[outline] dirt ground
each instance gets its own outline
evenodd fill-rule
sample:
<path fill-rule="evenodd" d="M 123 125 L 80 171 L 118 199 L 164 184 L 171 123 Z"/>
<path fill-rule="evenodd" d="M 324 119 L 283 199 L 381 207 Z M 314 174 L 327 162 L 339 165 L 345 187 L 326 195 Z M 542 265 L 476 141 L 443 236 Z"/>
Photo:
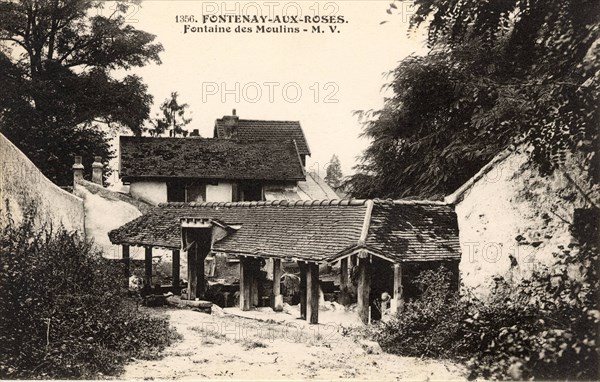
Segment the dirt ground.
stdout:
<path fill-rule="evenodd" d="M 165 350 L 163 359 L 148 361 L 136 360 L 127 365 L 120 379 L 218 379 L 241 380 L 304 380 L 308 379 L 327 380 L 351 379 L 380 381 L 397 380 L 464 380 L 464 370 L 457 365 L 447 362 L 404 357 L 381 353 L 376 344 L 363 340 L 353 331 L 338 325 L 309 325 L 292 322 L 261 321 L 220 313 L 210 315 L 186 309 L 169 309 L 164 311 L 170 318 L 172 324 L 183 338 Z"/>

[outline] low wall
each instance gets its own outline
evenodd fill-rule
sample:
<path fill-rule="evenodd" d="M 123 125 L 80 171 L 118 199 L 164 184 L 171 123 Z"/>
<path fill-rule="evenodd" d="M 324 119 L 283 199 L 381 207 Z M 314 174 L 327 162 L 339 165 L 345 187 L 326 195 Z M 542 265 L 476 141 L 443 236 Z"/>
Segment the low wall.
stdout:
<path fill-rule="evenodd" d="M 77 231 L 83 233 L 85 229 L 83 200 L 61 189 L 44 176 L 36 166 L 13 144 L 4 135 L 0 134 L 0 227 L 8 223 L 8 213 L 12 216 L 13 221 L 18 224 L 22 222 L 26 209 L 34 208 L 34 224 L 39 227 L 51 225 L 55 227 L 61 225 L 69 231 Z"/>

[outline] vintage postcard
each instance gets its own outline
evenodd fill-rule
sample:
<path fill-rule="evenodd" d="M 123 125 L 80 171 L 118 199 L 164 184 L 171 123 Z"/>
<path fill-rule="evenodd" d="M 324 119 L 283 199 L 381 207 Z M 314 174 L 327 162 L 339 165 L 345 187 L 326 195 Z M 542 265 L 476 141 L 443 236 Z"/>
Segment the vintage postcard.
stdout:
<path fill-rule="evenodd" d="M 141 0 L 0 0 L 0 379 L 237 380 L 596 380 L 600 378 L 599 181 L 600 3 L 596 0 L 329 0 L 263 1 Z"/>

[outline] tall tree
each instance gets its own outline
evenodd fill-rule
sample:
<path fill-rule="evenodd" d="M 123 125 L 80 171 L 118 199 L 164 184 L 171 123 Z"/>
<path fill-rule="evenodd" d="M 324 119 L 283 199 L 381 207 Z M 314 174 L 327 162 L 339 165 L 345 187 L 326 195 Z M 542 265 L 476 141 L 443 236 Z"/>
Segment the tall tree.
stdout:
<path fill-rule="evenodd" d="M 411 21 L 411 28 L 427 27 L 430 54 L 422 57 L 409 56 L 391 73 L 393 96 L 386 100 L 383 110 L 359 113 L 365 120 L 364 135 L 372 139 L 371 145 L 364 153 L 356 176 L 352 178 L 349 185 L 355 196 L 412 197 L 438 198 L 452 192 L 498 152 L 514 144 L 525 144 L 532 148 L 532 158 L 543 171 L 551 171 L 562 163 L 566 154 L 572 152 L 582 156 L 592 178 L 599 176 L 598 148 L 600 62 L 597 58 L 600 51 L 600 3 L 592 0 L 518 0 L 466 2 L 458 0 L 415 0 L 416 12 Z"/>
<path fill-rule="evenodd" d="M 69 184 L 72 177 L 70 168 L 75 155 L 84 155 L 84 164 L 89 168 L 95 155 L 101 155 L 107 163 L 113 154 L 108 144 L 106 131 L 101 131 L 100 126 L 124 126 L 137 134 L 141 134 L 143 122 L 148 118 L 152 98 L 147 92 L 147 87 L 139 77 L 130 74 L 119 80 L 111 74 L 116 70 L 143 66 L 151 62 L 160 63 L 159 54 L 163 47 L 153 42 L 155 37 L 126 23 L 126 13 L 133 3 L 115 2 L 111 9 L 106 9 L 104 1 L 76 0 L 22 0 L 14 1 L 0 0 L 0 86 L 3 90 L 0 100 L 0 128 L 50 179 L 61 185 Z"/>
<path fill-rule="evenodd" d="M 171 92 L 170 98 L 168 98 L 162 103 L 160 107 L 162 114 L 162 118 L 157 118 L 151 121 L 153 128 L 149 129 L 150 134 L 154 136 L 159 136 L 169 129 L 172 136 L 176 136 L 180 134 L 187 137 L 188 132 L 184 127 L 191 122 L 192 118 L 186 118 L 185 113 L 186 109 L 190 106 L 186 103 L 180 104 L 178 100 L 178 92 Z"/>
<path fill-rule="evenodd" d="M 336 154 L 333 155 L 326 169 L 326 173 L 325 180 L 330 187 L 335 188 L 339 187 L 341 183 L 343 175 L 342 173 L 340 160 Z"/>

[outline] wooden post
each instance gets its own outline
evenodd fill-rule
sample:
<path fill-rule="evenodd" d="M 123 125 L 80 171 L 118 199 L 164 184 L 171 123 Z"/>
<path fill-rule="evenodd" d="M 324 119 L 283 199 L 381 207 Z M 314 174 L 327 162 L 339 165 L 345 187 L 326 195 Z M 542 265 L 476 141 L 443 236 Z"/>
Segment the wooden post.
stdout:
<path fill-rule="evenodd" d="M 318 324 L 319 291 L 319 263 L 308 263 L 307 286 L 307 301 L 306 303 L 307 307 L 307 311 L 306 316 L 310 324 Z"/>
<path fill-rule="evenodd" d="M 283 310 L 283 299 L 281 293 L 280 287 L 281 283 L 281 259 L 273 259 L 273 286 L 272 307 L 274 311 L 278 312 Z"/>
<path fill-rule="evenodd" d="M 196 298 L 203 298 L 205 293 L 205 258 L 208 253 L 209 252 L 203 253 L 201 248 L 196 243 L 188 250 L 188 283 L 189 299 L 192 300 Z"/>
<path fill-rule="evenodd" d="M 200 298 L 204 298 L 205 290 L 205 259 L 208 253 L 202 253 L 200 248 L 196 247 L 196 263 L 195 261 L 196 269 L 196 296 L 194 297 Z"/>
<path fill-rule="evenodd" d="M 131 276 L 130 271 L 130 247 L 127 245 L 123 245 L 122 248 L 122 256 L 124 267 L 125 283 L 126 287 L 129 287 L 129 277 Z"/>
<path fill-rule="evenodd" d="M 152 247 L 145 247 L 145 278 L 144 280 L 145 284 L 145 288 L 152 288 L 152 275 L 153 271 L 152 266 Z"/>
<path fill-rule="evenodd" d="M 357 306 L 360 317 L 363 323 L 369 323 L 370 292 L 371 276 L 371 265 L 369 256 L 358 259 L 358 270 L 359 274 L 358 278 L 357 299 Z"/>
<path fill-rule="evenodd" d="M 307 264 L 303 261 L 298 261 L 299 268 L 300 272 L 300 314 L 302 319 L 306 319 L 307 317 Z"/>
<path fill-rule="evenodd" d="M 174 295 L 179 295 L 181 291 L 180 286 L 180 250 L 173 250 L 172 253 L 172 291 Z"/>
<path fill-rule="evenodd" d="M 251 272 L 251 277 L 250 275 L 251 283 L 251 305 L 255 307 L 261 306 L 260 305 L 260 300 L 258 284 L 258 280 L 257 273 L 258 273 L 255 262 L 252 263 Z"/>
<path fill-rule="evenodd" d="M 340 260 L 340 289 L 343 291 L 347 289 L 348 285 L 348 257 L 346 257 Z"/>
<path fill-rule="evenodd" d="M 403 307 L 404 301 L 402 279 L 402 264 L 394 264 L 394 276 L 393 293 L 391 303 L 391 314 L 395 315 L 400 313 Z"/>
<path fill-rule="evenodd" d="M 188 279 L 188 299 L 193 301 L 196 297 L 197 290 L 196 285 L 197 285 L 196 280 L 196 266 L 195 245 L 188 249 L 187 255 Z"/>
<path fill-rule="evenodd" d="M 252 290 L 252 274 L 250 261 L 248 258 L 242 257 L 240 260 L 240 309 L 244 311 L 248 311 L 251 307 Z"/>

